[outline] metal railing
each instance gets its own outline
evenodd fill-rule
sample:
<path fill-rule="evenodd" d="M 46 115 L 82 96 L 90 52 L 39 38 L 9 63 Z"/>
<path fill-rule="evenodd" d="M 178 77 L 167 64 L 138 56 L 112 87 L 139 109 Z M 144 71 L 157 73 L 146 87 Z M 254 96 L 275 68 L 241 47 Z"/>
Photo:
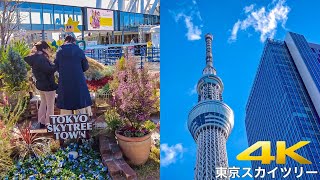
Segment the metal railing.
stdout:
<path fill-rule="evenodd" d="M 126 55 L 135 57 L 140 58 L 142 67 L 143 62 L 160 62 L 160 48 L 152 47 L 147 47 L 143 45 L 135 45 L 137 46 L 129 47 L 115 47 L 95 48 L 89 49 L 85 51 L 86 55 L 87 56 L 92 58 L 103 64 L 108 65 L 114 65 L 121 57 Z"/>

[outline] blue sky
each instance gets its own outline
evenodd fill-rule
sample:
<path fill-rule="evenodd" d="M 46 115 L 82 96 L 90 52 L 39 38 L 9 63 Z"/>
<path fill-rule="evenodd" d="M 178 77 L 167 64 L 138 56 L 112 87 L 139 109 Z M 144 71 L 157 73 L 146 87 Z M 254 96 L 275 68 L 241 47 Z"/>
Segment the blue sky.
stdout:
<path fill-rule="evenodd" d="M 235 125 L 227 143 L 229 166 L 246 167 L 251 167 L 250 162 L 237 161 L 236 156 L 248 147 L 244 120 L 245 116 L 245 107 L 260 59 L 264 45 L 265 38 L 270 37 L 283 40 L 287 30 L 303 34 L 311 42 L 320 43 L 320 16 L 319 12 L 320 1 L 310 0 L 233 0 L 215 1 L 183 0 L 171 1 L 161 1 L 161 46 L 162 51 L 161 74 L 161 179 L 168 180 L 175 179 L 192 180 L 194 175 L 194 167 L 196 156 L 196 145 L 189 132 L 186 125 L 188 113 L 197 102 L 197 96 L 194 89 L 205 65 L 205 47 L 204 36 L 208 31 L 214 35 L 213 46 L 214 65 L 218 75 L 223 80 L 224 86 L 223 99 L 235 112 Z"/>

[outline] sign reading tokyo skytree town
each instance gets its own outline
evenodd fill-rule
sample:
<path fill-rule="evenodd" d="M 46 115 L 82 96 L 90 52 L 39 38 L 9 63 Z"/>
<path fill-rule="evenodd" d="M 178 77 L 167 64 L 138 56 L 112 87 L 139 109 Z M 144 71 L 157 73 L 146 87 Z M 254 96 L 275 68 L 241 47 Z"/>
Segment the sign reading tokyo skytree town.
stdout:
<path fill-rule="evenodd" d="M 53 133 L 55 139 L 63 139 L 63 140 L 67 139 L 71 139 L 86 138 L 86 133 L 88 130 L 92 130 L 93 125 L 92 122 L 89 122 L 89 118 L 87 114 L 80 114 L 76 115 L 56 115 L 50 116 L 50 123 L 47 127 L 47 132 L 49 133 Z"/>

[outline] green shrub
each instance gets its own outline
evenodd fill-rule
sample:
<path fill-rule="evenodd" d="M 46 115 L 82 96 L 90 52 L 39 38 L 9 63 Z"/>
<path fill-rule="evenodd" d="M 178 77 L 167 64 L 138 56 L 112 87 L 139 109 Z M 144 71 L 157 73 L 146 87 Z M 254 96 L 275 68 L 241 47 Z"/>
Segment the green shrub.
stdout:
<path fill-rule="evenodd" d="M 12 169 L 14 163 L 11 157 L 12 149 L 12 147 L 10 143 L 10 139 L 8 135 L 8 130 L 3 124 L 1 120 L 0 122 L 0 130 L 0 178 L 5 176 L 10 169 Z"/>
<path fill-rule="evenodd" d="M 14 108 L 12 104 L 5 105 L 4 107 L 0 108 L 0 116 L 3 122 L 6 126 L 6 127 L 11 128 L 17 123 L 21 116 L 25 111 L 27 107 L 28 103 L 28 98 L 22 96 L 18 96 L 18 98 L 17 102 L 14 106 Z"/>
<path fill-rule="evenodd" d="M 120 116 L 115 109 L 110 109 L 106 111 L 104 115 L 105 116 L 105 120 L 107 124 L 107 129 L 108 131 L 113 133 L 114 132 L 120 127 L 123 125 L 123 121 L 122 121 Z"/>
<path fill-rule="evenodd" d="M 2 81 L 3 86 L 3 90 L 7 92 L 12 93 L 16 91 L 25 90 L 27 86 L 27 66 L 26 64 L 19 54 L 11 47 L 9 47 L 7 51 L 4 51 L 0 52 L 3 59 L 1 59 L 0 68 L 0 77 Z"/>
<path fill-rule="evenodd" d="M 98 89 L 97 94 L 99 96 L 103 96 L 109 93 L 110 93 L 110 86 L 111 85 L 107 84 L 100 89 Z"/>
<path fill-rule="evenodd" d="M 23 159 L 34 156 L 37 157 L 48 154 L 51 152 L 50 146 L 52 138 L 42 137 L 40 137 L 39 138 L 37 134 L 32 134 L 31 131 L 31 121 L 30 123 L 26 123 L 20 127 L 18 127 L 18 130 L 16 134 L 16 140 L 14 144 L 14 150 L 13 154 L 14 156 L 20 158 L 18 159 Z"/>
<path fill-rule="evenodd" d="M 22 58 L 27 57 L 25 56 L 29 55 L 30 51 L 30 49 L 28 45 L 25 41 L 17 40 L 19 41 L 12 41 L 10 44 L 10 48 L 11 46 L 12 50 L 19 54 L 21 57 Z"/>
<path fill-rule="evenodd" d="M 145 122 L 144 127 L 150 132 L 152 132 L 156 127 L 155 123 L 153 123 L 153 122 L 149 120 Z"/>

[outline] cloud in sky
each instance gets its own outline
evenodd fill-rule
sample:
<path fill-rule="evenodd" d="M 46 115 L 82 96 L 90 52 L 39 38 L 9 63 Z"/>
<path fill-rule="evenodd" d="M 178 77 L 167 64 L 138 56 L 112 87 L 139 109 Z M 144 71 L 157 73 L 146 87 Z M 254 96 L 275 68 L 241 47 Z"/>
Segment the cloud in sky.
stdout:
<path fill-rule="evenodd" d="M 288 16 L 289 11 L 290 13 L 290 8 L 285 4 L 287 0 L 274 0 L 268 7 L 264 7 L 264 6 L 259 9 L 255 9 L 255 4 L 251 4 L 250 6 L 246 6 L 244 9 L 245 15 L 246 13 L 246 18 L 242 20 L 238 20 L 233 26 L 230 37 L 229 38 L 229 42 L 233 42 L 237 40 L 237 37 L 239 30 L 246 30 L 251 27 L 257 32 L 260 33 L 260 41 L 263 42 L 268 38 L 273 38 L 276 33 L 277 28 L 279 23 L 284 29 Z"/>
<path fill-rule="evenodd" d="M 162 153 L 161 158 L 161 162 L 160 160 L 161 166 L 167 166 L 176 162 L 178 160 L 176 159 L 181 159 L 183 156 L 184 149 L 182 144 L 180 143 L 175 145 L 169 146 L 167 145 L 169 144 L 161 144 L 160 148 Z"/>
<path fill-rule="evenodd" d="M 189 89 L 189 94 L 188 92 L 189 96 L 191 96 L 197 94 L 197 82 L 192 89 Z"/>
<path fill-rule="evenodd" d="M 256 4 L 251 4 L 250 6 L 246 6 L 244 9 L 245 13 L 248 13 L 253 10 L 253 9 L 255 5 Z"/>
<path fill-rule="evenodd" d="M 180 21 L 181 20 L 183 21 L 187 31 L 186 35 L 188 40 L 192 41 L 201 39 L 202 30 L 201 30 L 203 26 L 202 24 L 202 20 L 200 12 L 198 9 L 198 6 L 196 0 L 192 0 L 191 3 L 185 3 L 182 5 L 180 5 L 184 7 L 175 11 L 170 11 L 174 18 L 176 22 Z"/>

